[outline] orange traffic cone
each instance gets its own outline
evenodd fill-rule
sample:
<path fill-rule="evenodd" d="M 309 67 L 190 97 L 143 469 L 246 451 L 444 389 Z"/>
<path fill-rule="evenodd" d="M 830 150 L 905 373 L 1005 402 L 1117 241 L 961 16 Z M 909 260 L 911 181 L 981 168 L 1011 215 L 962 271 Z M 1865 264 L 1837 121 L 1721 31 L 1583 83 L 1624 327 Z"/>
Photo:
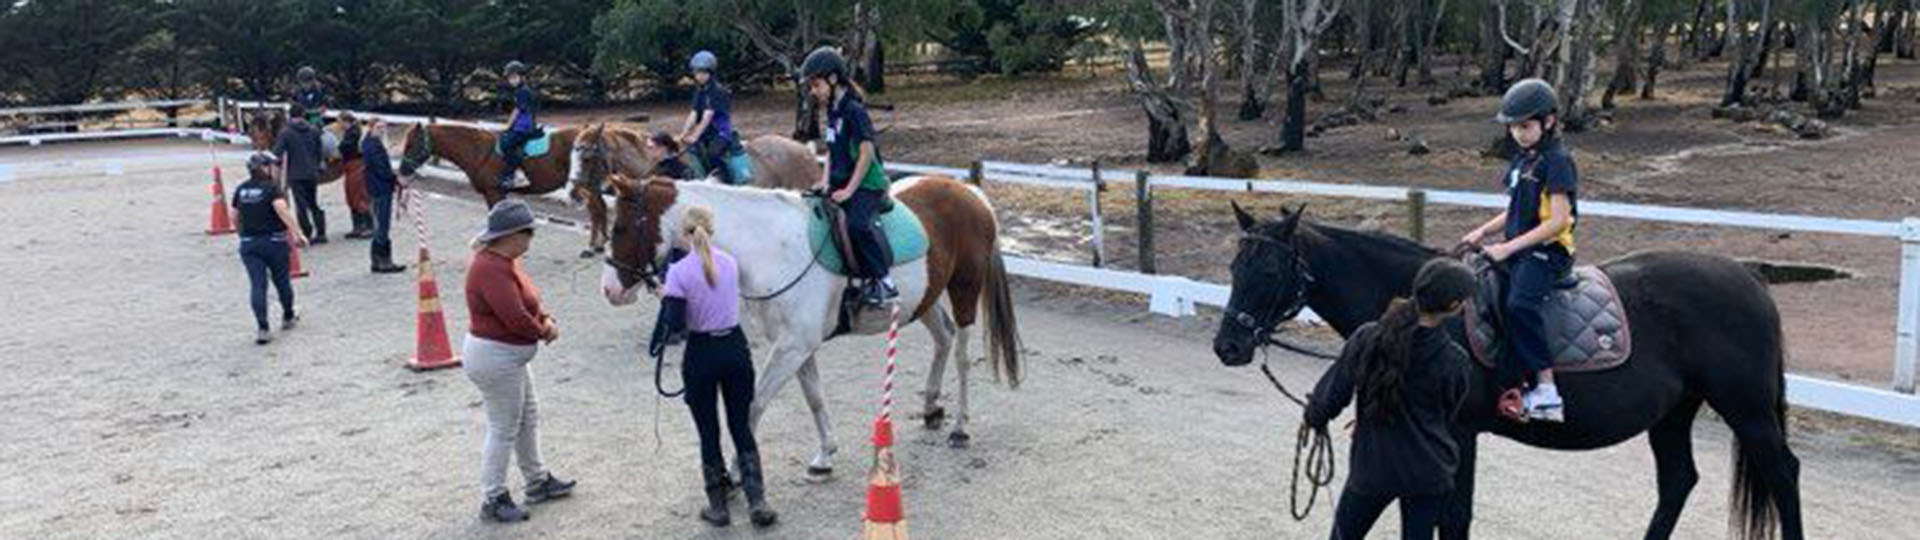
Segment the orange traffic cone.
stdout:
<path fill-rule="evenodd" d="M 302 266 L 300 253 L 302 248 L 297 246 L 289 245 L 289 273 L 292 278 L 301 278 L 309 276 L 311 274 Z"/>
<path fill-rule="evenodd" d="M 212 199 L 210 217 L 210 224 L 206 232 L 209 235 L 220 235 L 234 233 L 235 229 L 231 221 L 224 194 L 221 170 L 218 166 L 213 168 Z"/>
<path fill-rule="evenodd" d="M 893 438 L 891 422 L 887 416 L 883 416 L 874 423 L 873 443 L 875 447 L 875 459 L 868 476 L 867 506 L 862 528 L 864 540 L 908 540 L 908 535 L 899 480 L 901 474 L 892 449 Z"/>
<path fill-rule="evenodd" d="M 426 247 L 422 246 L 419 252 L 418 276 L 419 302 L 417 321 L 417 348 L 415 356 L 408 362 L 408 367 L 415 371 L 422 371 L 453 367 L 461 364 L 460 359 L 452 354 L 446 328 L 445 320 L 438 297 L 437 283 Z"/>

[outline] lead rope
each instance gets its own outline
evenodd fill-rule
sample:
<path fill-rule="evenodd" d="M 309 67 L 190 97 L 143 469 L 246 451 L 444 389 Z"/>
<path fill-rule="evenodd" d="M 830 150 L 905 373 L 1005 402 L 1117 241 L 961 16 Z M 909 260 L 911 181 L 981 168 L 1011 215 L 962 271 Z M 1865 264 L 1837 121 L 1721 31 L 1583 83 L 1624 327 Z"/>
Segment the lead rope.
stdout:
<path fill-rule="evenodd" d="M 1329 487 L 1334 480 L 1335 468 L 1330 434 L 1323 430 L 1315 430 L 1303 423 L 1297 433 L 1289 493 L 1290 515 L 1297 521 L 1302 521 L 1309 515 L 1317 500 L 1317 495 L 1321 489 Z M 1280 394 L 1303 409 L 1307 407 L 1306 401 L 1296 396 L 1285 387 L 1272 372 L 1264 357 L 1260 369 L 1267 379 Z M 1307 503 L 1303 508 L 1300 502 L 1299 493 L 1303 470 L 1303 457 L 1305 476 L 1309 484 Z"/>

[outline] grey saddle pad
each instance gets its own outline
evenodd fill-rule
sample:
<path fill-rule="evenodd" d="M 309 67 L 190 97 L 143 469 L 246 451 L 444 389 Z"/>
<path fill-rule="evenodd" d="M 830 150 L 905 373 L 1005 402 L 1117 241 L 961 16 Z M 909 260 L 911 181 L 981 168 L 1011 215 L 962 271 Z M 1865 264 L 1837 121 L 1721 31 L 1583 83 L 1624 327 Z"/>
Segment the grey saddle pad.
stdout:
<path fill-rule="evenodd" d="M 1574 269 L 1572 277 L 1577 283 L 1556 288 L 1551 294 L 1545 309 L 1553 369 L 1559 372 L 1586 372 L 1607 370 L 1624 364 L 1632 350 L 1631 330 L 1625 309 L 1609 277 L 1595 266 L 1582 266 Z M 1468 305 L 1466 323 L 1471 352 L 1480 363 L 1489 367 L 1495 366 L 1506 353 L 1501 327 L 1494 322 L 1500 299 L 1505 296 L 1491 275 L 1483 277 L 1479 293 Z"/>

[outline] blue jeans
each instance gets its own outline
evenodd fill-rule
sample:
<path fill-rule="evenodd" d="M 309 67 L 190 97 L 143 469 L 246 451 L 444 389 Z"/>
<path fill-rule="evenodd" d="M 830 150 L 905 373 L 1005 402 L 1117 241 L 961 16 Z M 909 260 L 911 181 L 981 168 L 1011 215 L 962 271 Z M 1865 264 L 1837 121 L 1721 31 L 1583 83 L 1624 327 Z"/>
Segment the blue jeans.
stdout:
<path fill-rule="evenodd" d="M 1546 304 L 1556 285 L 1571 270 L 1572 257 L 1558 247 L 1542 247 L 1520 251 L 1506 261 L 1505 312 L 1507 331 L 1507 356 L 1510 360 L 1502 369 L 1500 381 L 1505 389 L 1520 386 L 1531 387 L 1538 372 L 1550 368 L 1552 360 L 1546 324 Z"/>
<path fill-rule="evenodd" d="M 373 226 L 370 247 L 375 262 L 379 262 L 384 257 L 390 260 L 391 252 L 391 241 L 390 234 L 394 196 L 392 192 L 382 194 L 374 193 L 371 197 Z"/>
<path fill-rule="evenodd" d="M 289 267 L 290 248 L 283 233 L 242 237 L 239 253 L 248 275 L 250 283 L 250 303 L 258 328 L 262 330 L 268 329 L 266 291 L 269 277 L 277 290 L 284 319 L 293 316 L 294 295 L 291 285 Z"/>

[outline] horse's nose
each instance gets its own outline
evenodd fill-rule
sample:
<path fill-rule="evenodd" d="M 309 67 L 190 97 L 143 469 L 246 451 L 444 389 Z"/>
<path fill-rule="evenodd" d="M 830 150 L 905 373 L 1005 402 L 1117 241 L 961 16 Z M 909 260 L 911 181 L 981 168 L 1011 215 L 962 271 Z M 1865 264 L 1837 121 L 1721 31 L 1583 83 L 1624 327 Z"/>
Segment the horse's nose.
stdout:
<path fill-rule="evenodd" d="M 1243 351 L 1239 343 L 1233 340 L 1222 337 L 1215 340 L 1213 349 L 1218 359 L 1224 364 L 1230 366 L 1241 365 L 1245 363 Z"/>

